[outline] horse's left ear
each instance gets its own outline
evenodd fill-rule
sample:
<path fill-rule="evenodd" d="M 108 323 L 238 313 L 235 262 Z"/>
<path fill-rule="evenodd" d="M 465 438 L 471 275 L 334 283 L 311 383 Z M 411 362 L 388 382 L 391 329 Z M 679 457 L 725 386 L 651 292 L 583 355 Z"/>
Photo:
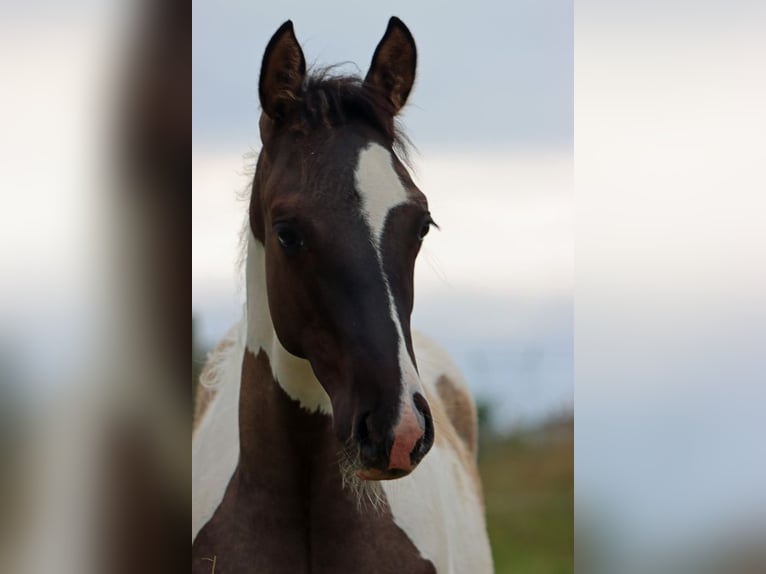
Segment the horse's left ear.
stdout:
<path fill-rule="evenodd" d="M 411 33 L 404 23 L 398 17 L 391 17 L 384 35 L 375 51 L 370 68 L 365 79 L 365 84 L 371 87 L 386 97 L 393 106 L 394 114 L 398 113 L 405 104 L 414 83 L 417 57 L 415 43 Z"/>

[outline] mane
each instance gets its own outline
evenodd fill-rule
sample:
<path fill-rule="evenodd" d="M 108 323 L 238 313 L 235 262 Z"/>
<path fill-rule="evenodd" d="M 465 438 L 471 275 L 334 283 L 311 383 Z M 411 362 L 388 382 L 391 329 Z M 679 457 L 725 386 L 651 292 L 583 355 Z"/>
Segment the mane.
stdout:
<path fill-rule="evenodd" d="M 383 95 L 376 91 L 357 76 L 336 74 L 334 70 L 337 66 L 314 69 L 308 73 L 304 82 L 301 93 L 297 97 L 297 109 L 293 112 L 284 127 L 293 132 L 306 134 L 313 130 L 346 125 L 353 122 L 361 122 L 371 126 L 390 142 L 395 153 L 406 163 L 412 144 L 394 118 L 394 111 L 392 105 Z"/>

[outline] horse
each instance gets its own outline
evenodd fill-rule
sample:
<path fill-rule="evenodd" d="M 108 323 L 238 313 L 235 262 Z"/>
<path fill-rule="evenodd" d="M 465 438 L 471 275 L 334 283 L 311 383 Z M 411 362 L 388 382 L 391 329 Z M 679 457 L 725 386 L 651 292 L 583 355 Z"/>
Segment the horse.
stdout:
<path fill-rule="evenodd" d="M 443 349 L 410 328 L 415 260 L 433 222 L 424 193 L 415 185 L 404 162 L 405 140 L 395 122 L 414 85 L 417 53 L 413 35 L 400 19 L 391 17 L 365 78 L 340 75 L 327 68 L 309 73 L 291 21 L 284 22 L 266 46 L 259 79 L 261 149 L 256 164 L 245 231 L 246 313 L 210 354 L 202 374 L 193 434 L 192 572 L 199 573 L 485 573 L 493 570 L 477 464 L 477 421 L 475 405 L 458 368 Z"/>

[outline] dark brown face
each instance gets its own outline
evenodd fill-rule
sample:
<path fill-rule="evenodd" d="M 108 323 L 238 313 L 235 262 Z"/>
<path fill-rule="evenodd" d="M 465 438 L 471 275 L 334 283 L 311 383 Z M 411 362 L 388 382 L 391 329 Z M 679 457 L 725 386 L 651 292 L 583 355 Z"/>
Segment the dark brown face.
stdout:
<path fill-rule="evenodd" d="M 308 360 L 333 404 L 333 425 L 339 441 L 356 443 L 367 478 L 381 478 L 408 473 L 425 454 L 433 441 L 433 428 L 415 368 L 409 322 L 413 301 L 413 271 L 420 244 L 431 222 L 426 199 L 413 184 L 388 147 L 369 139 L 369 128 L 349 126 L 307 138 L 279 137 L 264 148 L 257 179 L 260 183 L 251 207 L 251 224 L 255 237 L 264 243 L 269 306 L 277 337 L 288 352 Z"/>
<path fill-rule="evenodd" d="M 433 444 L 433 424 L 416 369 L 409 324 L 413 304 L 413 267 L 423 238 L 432 223 L 425 197 L 416 187 L 392 150 L 392 140 L 380 128 L 385 121 L 393 122 L 393 114 L 405 101 L 409 86 L 397 80 L 397 70 L 381 70 L 375 63 L 393 41 L 410 48 L 414 77 L 414 45 L 404 31 L 391 24 L 374 58 L 368 81 L 377 74 L 395 87 L 396 94 L 386 95 L 391 117 L 371 121 L 352 106 L 342 123 L 334 116 L 314 127 L 305 121 L 300 105 L 308 105 L 314 96 L 326 103 L 333 93 L 314 95 L 304 92 L 303 83 L 285 87 L 291 78 L 304 78 L 303 54 L 293 36 L 292 27 L 284 27 L 270 41 L 261 75 L 261 99 L 265 110 L 260 123 L 263 143 L 254 183 L 249 219 L 255 239 L 264 245 L 268 301 L 275 332 L 286 351 L 307 360 L 332 401 L 333 427 L 337 438 L 356 453 L 358 475 L 366 479 L 398 478 L 411 472 Z M 373 99 L 386 92 L 365 83 L 356 95 Z M 300 96 L 282 100 L 272 94 L 294 93 Z"/>

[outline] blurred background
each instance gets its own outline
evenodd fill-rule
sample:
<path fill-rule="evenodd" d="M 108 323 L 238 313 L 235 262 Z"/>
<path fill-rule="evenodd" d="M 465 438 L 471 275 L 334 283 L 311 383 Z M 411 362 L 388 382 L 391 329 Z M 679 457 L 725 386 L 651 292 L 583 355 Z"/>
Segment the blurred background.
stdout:
<path fill-rule="evenodd" d="M 576 168 L 575 397 L 577 414 L 575 456 L 576 547 L 579 571 L 610 573 L 691 572 L 766 573 L 766 303 L 766 180 L 766 66 L 766 3 L 749 1 L 649 2 L 639 3 L 577 2 L 575 30 L 575 164 Z"/>
<path fill-rule="evenodd" d="M 191 13 L 182 1 L 36 0 L 0 4 L 0 462 L 0 571 L 21 573 L 166 572 L 188 567 L 190 397 L 188 387 L 188 271 L 182 268 L 188 256 Z"/>
<path fill-rule="evenodd" d="M 341 70 L 363 76 L 391 15 L 398 15 L 410 29 L 418 46 L 418 68 L 415 87 L 400 119 L 417 151 L 413 153 L 414 179 L 429 199 L 431 212 L 442 230 L 429 235 L 416 265 L 414 326 L 443 344 L 460 365 L 478 401 L 482 415 L 481 471 L 485 483 L 490 534 L 498 572 L 571 572 L 573 567 L 573 223 L 572 219 L 573 69 L 573 25 L 571 0 L 547 2 L 481 3 L 440 9 L 437 17 L 430 3 L 393 2 L 371 7 L 338 2 L 228 3 L 226 11 L 210 1 L 193 3 L 192 124 L 192 308 L 198 352 L 194 366 L 199 370 L 207 350 L 241 317 L 245 290 L 237 270 L 238 241 L 246 213 L 255 154 L 260 149 L 258 79 L 265 44 L 283 21 L 292 19 L 309 66 L 344 63 Z"/>

